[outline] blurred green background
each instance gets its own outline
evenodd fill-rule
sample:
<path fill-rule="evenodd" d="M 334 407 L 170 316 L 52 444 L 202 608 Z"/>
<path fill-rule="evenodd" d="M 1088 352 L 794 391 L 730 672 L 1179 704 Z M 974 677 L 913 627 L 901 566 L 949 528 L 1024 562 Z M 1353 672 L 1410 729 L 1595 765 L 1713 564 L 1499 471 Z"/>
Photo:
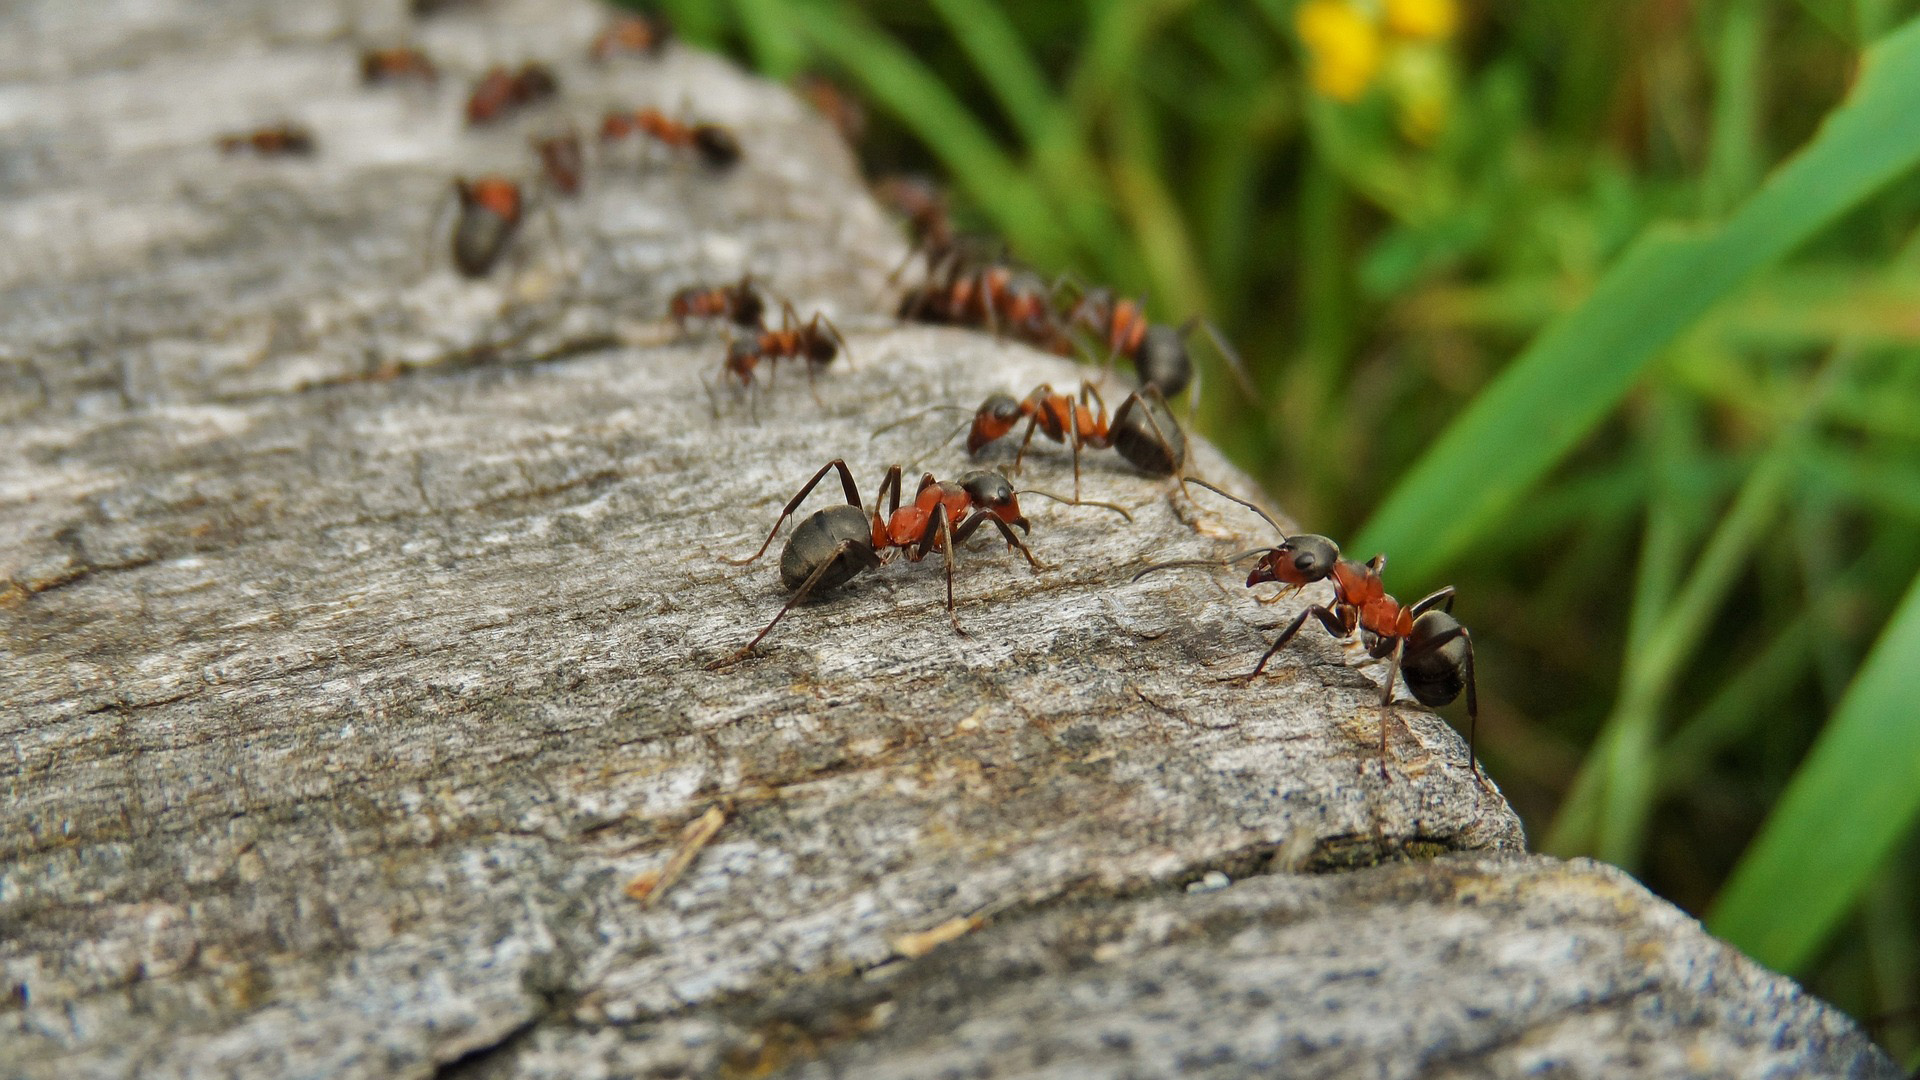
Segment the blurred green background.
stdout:
<path fill-rule="evenodd" d="M 1145 294 L 1157 319 L 1209 316 L 1248 358 L 1263 398 L 1246 401 L 1205 351 L 1201 427 L 1306 528 L 1335 536 L 1356 556 L 1389 552 L 1388 587 L 1407 599 L 1450 581 L 1479 647 L 1480 752 L 1544 851 L 1598 856 L 1627 868 L 1747 951 L 1851 1011 L 1912 1067 L 1920 1057 L 1920 419 L 1920 29 L 1910 0 L 1069 0 L 1061 1 L 687 0 L 662 3 L 682 35 L 784 79 L 815 72 L 839 84 L 871 114 L 859 151 L 872 175 L 914 169 L 948 181 L 963 228 L 1003 237 L 1019 260 Z"/>

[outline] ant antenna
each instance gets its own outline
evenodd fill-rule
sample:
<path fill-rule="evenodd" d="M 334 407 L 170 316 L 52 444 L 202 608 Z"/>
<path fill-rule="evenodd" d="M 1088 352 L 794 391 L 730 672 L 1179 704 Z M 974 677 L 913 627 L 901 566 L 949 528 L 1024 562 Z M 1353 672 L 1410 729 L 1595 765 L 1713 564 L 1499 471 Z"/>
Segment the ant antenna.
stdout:
<path fill-rule="evenodd" d="M 937 412 L 947 411 L 956 412 L 970 412 L 966 407 L 957 405 L 935 405 L 915 412 L 874 430 L 869 436 L 870 440 L 881 434 Z"/>
<path fill-rule="evenodd" d="M 1186 567 L 1222 567 L 1231 566 L 1253 557 L 1267 554 L 1277 549 L 1269 548 L 1259 548 L 1248 550 L 1221 560 L 1181 560 L 1152 564 L 1135 574 L 1129 581 L 1137 581 L 1151 573 L 1164 569 Z"/>
<path fill-rule="evenodd" d="M 1288 534 L 1269 513 L 1256 504 L 1233 495 L 1199 478 L 1187 476 L 1182 476 L 1182 484 L 1196 484 L 1252 511 L 1269 524 L 1280 536 L 1283 542 L 1287 539 Z"/>
<path fill-rule="evenodd" d="M 1130 524 L 1133 520 L 1132 515 L 1124 508 L 1116 504 L 1100 501 L 1066 497 L 1040 489 L 1022 489 L 1014 492 L 1016 496 L 1029 494 L 1042 496 L 1063 504 L 1078 506 L 1091 506 L 1111 510 L 1119 514 Z"/>

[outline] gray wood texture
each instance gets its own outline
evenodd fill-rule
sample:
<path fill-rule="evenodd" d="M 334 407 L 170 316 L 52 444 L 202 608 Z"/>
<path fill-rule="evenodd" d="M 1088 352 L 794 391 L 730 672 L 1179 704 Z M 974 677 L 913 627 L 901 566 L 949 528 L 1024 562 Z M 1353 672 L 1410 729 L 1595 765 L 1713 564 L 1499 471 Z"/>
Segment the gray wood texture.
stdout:
<path fill-rule="evenodd" d="M 1089 451 L 1081 483 L 1134 517 L 1025 497 L 1039 572 L 994 542 L 963 547 L 955 587 L 965 638 L 947 625 L 939 560 L 894 562 L 796 611 L 743 663 L 710 672 L 780 608 L 776 555 L 739 569 L 796 487 L 830 457 L 845 457 L 870 498 L 886 465 L 928 452 L 949 418 L 870 433 L 905 413 L 1087 373 L 980 333 L 893 326 L 885 277 L 906 251 L 824 124 L 783 91 L 691 50 L 592 66 L 583 53 L 606 13 L 587 2 L 476 1 L 421 21 L 376 0 L 20 0 L 0 14 L 0 923 L 0 1075 L 26 1077 L 1203 1076 L 1895 1076 L 1894 1066 L 1845 1018 L 1736 954 L 1615 870 L 1526 856 L 1518 818 L 1468 773 L 1464 740 L 1411 701 L 1378 707 L 1380 669 L 1309 633 L 1252 686 L 1233 684 L 1303 598 L 1263 606 L 1226 571 L 1127 578 L 1149 559 L 1213 557 L 1267 540 L 1251 515 Z M 654 105 L 737 126 L 748 159 L 724 179 L 664 156 L 608 155 L 579 202 L 548 200 L 488 281 L 459 279 L 435 223 L 454 175 L 531 174 L 527 136 L 619 106 Z M 719 383 L 720 338 L 678 336 L 660 317 L 673 289 L 746 271 L 845 329 L 854 353 L 810 384 L 790 369 L 749 397 Z M 469 131 L 458 118 L 468 81 L 492 62 L 553 63 L 562 98 L 497 129 Z M 357 50 L 407 39 L 442 63 L 438 88 L 361 88 Z M 320 145 L 313 159 L 222 157 L 217 135 L 281 119 L 309 124 Z M 1068 491 L 1068 455 L 1042 441 L 1018 483 Z M 1196 446 L 1198 473 L 1249 490 L 1213 451 Z M 943 477 L 972 467 L 951 445 L 926 460 Z M 841 498 L 830 480 L 805 509 Z"/>

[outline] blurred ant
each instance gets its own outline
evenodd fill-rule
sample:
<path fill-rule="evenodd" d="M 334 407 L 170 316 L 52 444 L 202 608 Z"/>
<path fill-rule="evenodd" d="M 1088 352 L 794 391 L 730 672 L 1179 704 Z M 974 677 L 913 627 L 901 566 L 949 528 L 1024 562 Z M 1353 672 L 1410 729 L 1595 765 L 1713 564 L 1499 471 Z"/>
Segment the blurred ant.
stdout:
<path fill-rule="evenodd" d="M 864 138 L 868 121 L 866 110 L 857 99 L 828 78 L 815 73 L 804 73 L 796 79 L 796 88 L 815 110 L 832 123 L 835 128 L 850 146 L 857 146 Z"/>
<path fill-rule="evenodd" d="M 1064 355 L 1073 350 L 1053 315 L 1049 287 L 1036 274 L 994 262 L 969 273 L 958 272 L 956 260 L 950 261 L 948 277 L 908 291 L 897 314 L 902 320 L 989 328 L 997 337 L 1006 334 L 1022 342 Z"/>
<path fill-rule="evenodd" d="M 792 531 L 779 559 L 782 585 L 794 593 L 769 624 L 737 652 L 710 667 L 725 667 L 746 657 L 787 613 L 814 592 L 834 588 L 902 553 L 911 562 L 920 562 L 929 551 L 939 550 L 945 558 L 948 615 L 955 632 L 965 635 L 955 612 L 952 586 L 956 544 L 963 543 L 984 525 L 990 525 L 1037 570 L 1045 568 L 1013 530 L 1030 534 L 1030 524 L 1019 508 L 1017 495 L 1029 493 L 1059 499 L 1043 491 L 1017 492 L 1001 474 L 980 470 L 966 472 L 956 482 L 938 482 L 931 473 L 923 474 L 912 503 L 902 508 L 903 470 L 897 463 L 888 470 L 870 512 L 863 504 L 851 472 L 842 459 L 836 459 L 821 468 L 786 505 L 760 548 L 746 559 L 721 559 L 732 565 L 749 565 L 766 552 L 778 530 L 829 472 L 838 470 L 847 504 L 815 512 Z M 1112 504 L 1059 501 L 1109 508 L 1132 520 L 1125 510 Z M 884 518 L 878 508 L 881 501 L 888 503 Z"/>
<path fill-rule="evenodd" d="M 604 117 L 600 134 L 602 142 L 624 139 L 637 133 L 646 135 L 667 146 L 693 151 L 705 165 L 716 170 L 728 169 L 739 161 L 743 152 L 738 139 L 730 129 L 713 123 L 684 124 L 667 117 L 657 109 L 649 107 L 630 112 L 618 111 L 609 113 Z"/>
<path fill-rule="evenodd" d="M 1178 473 L 1186 462 L 1186 439 L 1161 394 L 1151 385 L 1127 397 L 1109 419 L 1104 400 L 1091 382 L 1082 382 L 1077 396 L 1058 392 L 1044 383 L 1019 400 L 1005 394 L 992 395 L 976 410 L 972 419 L 941 441 L 942 446 L 962 431 L 968 431 L 967 452 L 977 456 L 991 443 L 1007 435 L 1024 418 L 1028 426 L 1010 470 L 1017 472 L 1036 430 L 1072 448 L 1075 498 L 1080 492 L 1080 452 L 1083 447 L 1097 449 L 1114 448 L 1124 459 L 1151 476 L 1168 476 Z M 930 412 L 956 409 L 952 406 L 936 406 L 881 428 L 876 434 Z"/>
<path fill-rule="evenodd" d="M 417 18 L 428 17 L 458 8 L 478 6 L 479 0 L 410 0 L 409 9 L 411 15 Z"/>
<path fill-rule="evenodd" d="M 745 330 L 757 332 L 763 328 L 764 302 L 752 283 L 752 274 L 748 272 L 734 285 L 712 286 L 693 286 L 679 290 L 671 297 L 669 307 L 670 315 L 683 336 L 687 330 L 686 323 L 689 318 L 724 319 Z"/>
<path fill-rule="evenodd" d="M 495 122 L 514 110 L 549 98 L 558 93 L 558 81 L 549 68 L 537 63 L 527 63 L 514 73 L 499 65 L 489 69 L 476 83 L 466 104 L 466 119 L 471 126 Z"/>
<path fill-rule="evenodd" d="M 456 178 L 452 183 L 459 207 L 451 242 L 453 263 L 463 276 L 476 280 L 488 275 L 521 225 L 526 207 L 520 183 L 497 175 L 487 175 L 475 180 Z"/>
<path fill-rule="evenodd" d="M 630 13 L 617 16 L 596 36 L 589 48 L 589 58 L 596 62 L 605 62 L 617 55 L 635 55 L 658 56 L 671 38 L 671 28 L 665 17 L 657 14 Z"/>
<path fill-rule="evenodd" d="M 311 156 L 315 150 L 315 142 L 309 130 L 303 126 L 291 124 L 279 124 L 245 133 L 224 135 L 218 139 L 218 147 L 223 153 L 234 154 L 250 151 L 256 155 L 264 157 L 293 156 Z"/>
<path fill-rule="evenodd" d="M 851 351 L 837 327 L 821 313 L 816 312 L 810 320 L 801 324 L 791 303 L 783 302 L 781 328 L 752 334 L 732 342 L 722 366 L 722 377 L 732 375 L 746 388 L 751 389 L 755 370 L 762 360 L 800 359 L 805 360 L 810 389 L 817 372 L 845 351 L 851 363 Z"/>
<path fill-rule="evenodd" d="M 438 80 L 438 70 L 419 49 L 407 47 L 369 49 L 361 55 L 361 74 L 364 85 L 375 85 L 415 80 L 431 84 Z"/>
<path fill-rule="evenodd" d="M 1185 342 L 1197 329 L 1204 330 L 1249 400 L 1258 401 L 1259 397 L 1239 355 L 1212 323 L 1196 315 L 1178 328 L 1149 322 L 1141 302 L 1117 297 L 1107 288 L 1085 289 L 1066 317 L 1069 329 L 1085 329 L 1095 335 L 1106 348 L 1109 359 L 1124 356 L 1132 361 L 1141 386 L 1157 386 L 1165 397 L 1174 398 L 1193 381 L 1194 368 Z"/>
<path fill-rule="evenodd" d="M 1475 748 L 1477 713 L 1473 642 L 1469 631 L 1451 615 L 1456 590 L 1449 585 L 1408 606 L 1385 592 L 1381 577 L 1386 559 L 1380 554 L 1363 564 L 1342 558 L 1338 546 L 1326 537 L 1308 534 L 1288 536 L 1273 517 L 1258 506 L 1195 478 L 1183 478 L 1253 511 L 1281 535 L 1281 545 L 1244 552 L 1221 561 L 1185 560 L 1146 566 L 1132 580 L 1163 569 L 1180 566 L 1234 564 L 1256 555 L 1260 558 L 1247 578 L 1246 587 L 1274 581 L 1286 586 L 1274 599 L 1317 581 L 1331 579 L 1335 591 L 1332 606 L 1309 605 L 1283 630 L 1250 673 L 1235 680 L 1250 682 L 1259 676 L 1273 656 L 1290 642 L 1311 616 L 1335 639 L 1357 641 L 1372 658 L 1391 660 L 1380 706 L 1390 707 L 1396 678 L 1401 678 L 1419 703 L 1436 709 L 1451 703 L 1465 690 L 1469 722 L 1469 753 L 1471 774 L 1484 786 Z M 1388 730 L 1383 716 L 1380 751 L 1384 760 L 1388 753 Z"/>
<path fill-rule="evenodd" d="M 547 185 L 565 197 L 575 197 L 582 191 L 585 169 L 585 159 L 581 140 L 577 130 L 570 128 L 563 134 L 532 140 L 532 144 L 540 160 Z"/>
<path fill-rule="evenodd" d="M 874 194 L 880 202 L 906 219 L 913 245 L 906 257 L 888 278 L 889 285 L 897 280 L 916 257 L 924 257 L 930 274 L 954 255 L 957 245 L 956 234 L 949 214 L 946 194 L 938 184 L 921 175 L 904 174 L 884 178 L 875 185 Z"/>

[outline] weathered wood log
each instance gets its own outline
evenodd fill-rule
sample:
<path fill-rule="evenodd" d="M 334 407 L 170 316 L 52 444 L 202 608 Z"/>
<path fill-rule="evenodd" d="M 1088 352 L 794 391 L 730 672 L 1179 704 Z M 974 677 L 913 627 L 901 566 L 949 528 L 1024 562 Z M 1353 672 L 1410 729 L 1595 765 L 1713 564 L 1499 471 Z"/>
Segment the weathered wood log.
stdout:
<path fill-rule="evenodd" d="M 1134 517 L 1028 499 L 1038 571 L 992 542 L 962 548 L 955 586 L 965 638 L 948 628 L 939 560 L 895 562 L 795 611 L 750 658 L 715 672 L 786 600 L 771 559 L 738 569 L 801 480 L 843 455 L 870 498 L 884 466 L 928 451 L 943 420 L 869 434 L 909 410 L 1081 378 L 1082 370 L 977 333 L 893 327 L 884 278 L 905 252 L 824 124 L 784 93 L 690 50 L 594 66 L 584 52 L 604 13 L 587 3 L 477 2 L 413 23 L 396 2 L 34 3 L 0 9 L 0 395 L 0 726 L 12 752 L 0 756 L 0 1074 L 26 1076 L 1122 1075 L 1895 1075 L 1894 1066 L 1843 1017 L 1739 956 L 1614 870 L 1525 856 L 1517 817 L 1469 774 L 1464 741 L 1411 701 L 1379 708 L 1379 670 L 1310 635 L 1251 686 L 1233 684 L 1300 598 L 1263 608 L 1233 579 L 1192 572 L 1127 581 L 1147 559 L 1212 557 L 1266 540 L 1251 515 L 1089 452 L 1082 485 Z M 533 215 L 489 280 L 456 276 L 434 221 L 456 175 L 532 172 L 526 137 L 615 106 L 682 107 L 740 130 L 746 161 L 724 177 L 666 157 L 598 160 L 585 197 Z M 846 330 L 853 352 L 815 383 L 788 371 L 747 399 L 719 381 L 720 338 L 679 338 L 660 317 L 673 289 L 746 271 Z M 466 84 L 492 62 L 548 61 L 562 96 L 501 129 L 467 130 L 459 115 Z M 443 67 L 437 88 L 361 87 L 359 48 L 413 39 Z M 218 135 L 287 119 L 314 130 L 312 159 L 222 157 Z M 1068 456 L 1045 443 L 1019 481 L 1065 491 Z M 1195 444 L 1197 471 L 1246 490 L 1217 454 Z M 970 466 L 951 446 L 928 460 L 944 476 Z"/>

